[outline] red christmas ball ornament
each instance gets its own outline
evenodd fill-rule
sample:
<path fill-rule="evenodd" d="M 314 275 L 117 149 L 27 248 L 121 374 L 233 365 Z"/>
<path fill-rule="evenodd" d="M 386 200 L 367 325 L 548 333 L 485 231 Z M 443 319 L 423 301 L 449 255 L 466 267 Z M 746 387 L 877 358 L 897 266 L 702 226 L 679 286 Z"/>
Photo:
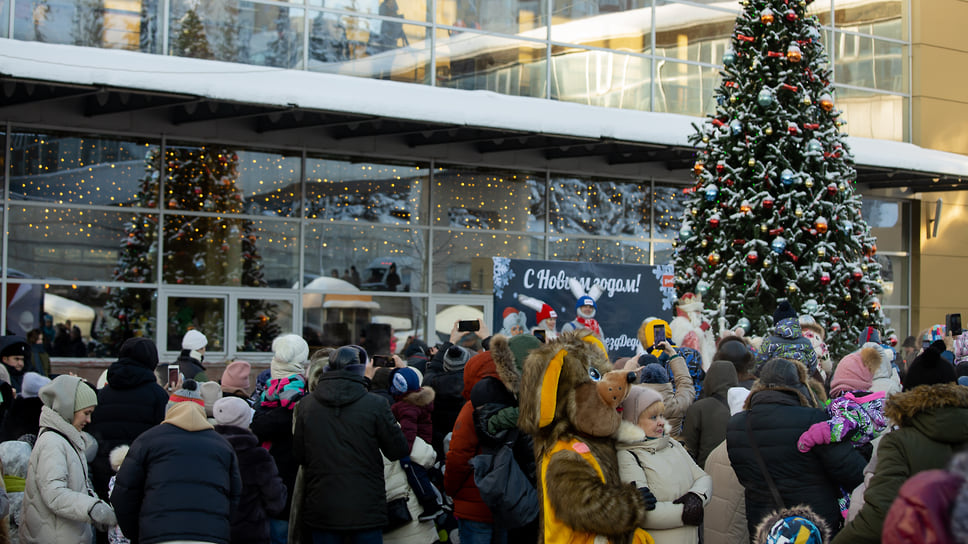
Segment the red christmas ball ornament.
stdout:
<path fill-rule="evenodd" d="M 193 190 L 195 195 L 201 195 L 202 193 L 202 188 L 200 187 L 194 187 L 194 189 Z"/>
<path fill-rule="evenodd" d="M 693 171 L 694 170 L 695 175 L 701 175 L 704 170 L 705 169 L 704 164 L 702 161 L 698 161 L 694 163 Z"/>
<path fill-rule="evenodd" d="M 836 184 L 832 183 L 828 185 L 826 189 L 829 196 L 834 196 L 838 192 L 838 188 Z"/>
<path fill-rule="evenodd" d="M 768 196 L 762 200 L 762 205 L 764 209 L 771 210 L 773 207 L 775 202 L 773 198 Z"/>
<path fill-rule="evenodd" d="M 790 9 L 785 12 L 784 17 L 786 20 L 792 22 L 797 20 L 798 19 L 798 15 L 796 13 L 793 9 Z"/>
<path fill-rule="evenodd" d="M 751 252 L 747 254 L 746 259 L 749 264 L 754 264 L 758 261 L 759 257 L 757 252 L 755 251 L 751 251 Z"/>
<path fill-rule="evenodd" d="M 835 333 L 839 333 L 842 329 L 841 324 L 840 326 L 839 322 L 833 322 L 830 327 L 831 331 Z"/>
<path fill-rule="evenodd" d="M 822 272 L 819 280 L 821 284 L 825 286 L 830 284 L 831 282 L 831 278 L 828 272 Z"/>
<path fill-rule="evenodd" d="M 858 281 L 863 277 L 863 273 L 859 270 L 854 270 L 851 275 L 854 280 Z"/>
<path fill-rule="evenodd" d="M 716 228 L 720 225 L 720 221 L 719 217 L 716 216 L 712 216 L 708 221 L 709 225 L 714 228 Z"/>
<path fill-rule="evenodd" d="M 835 264 L 839 263 L 840 259 L 840 257 L 836 255 L 835 255 L 831 257 L 831 261 L 834 265 Z"/>
<path fill-rule="evenodd" d="M 178 204 L 177 200 L 173 198 L 173 199 L 170 200 L 168 204 L 169 208 L 177 208 Z"/>
<path fill-rule="evenodd" d="M 717 172 L 721 173 L 723 172 L 725 168 L 725 164 L 723 161 L 719 161 L 718 163 L 717 161 L 716 168 Z"/>

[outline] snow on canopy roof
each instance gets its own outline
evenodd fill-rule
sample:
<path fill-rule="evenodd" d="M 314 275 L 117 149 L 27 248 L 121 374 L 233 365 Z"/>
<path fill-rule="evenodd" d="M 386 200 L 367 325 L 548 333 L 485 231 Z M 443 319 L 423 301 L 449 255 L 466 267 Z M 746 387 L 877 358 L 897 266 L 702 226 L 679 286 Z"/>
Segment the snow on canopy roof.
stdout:
<path fill-rule="evenodd" d="M 0 74 L 16 78 L 182 94 L 233 102 L 351 113 L 445 124 L 544 134 L 688 147 L 694 124 L 702 124 L 703 118 L 678 114 L 605 108 L 551 100 L 503 95 L 488 91 L 469 91 L 347 76 L 115 50 L 0 39 Z M 847 138 L 857 164 L 968 177 L 968 156 L 927 149 L 908 143 L 852 137 Z"/>

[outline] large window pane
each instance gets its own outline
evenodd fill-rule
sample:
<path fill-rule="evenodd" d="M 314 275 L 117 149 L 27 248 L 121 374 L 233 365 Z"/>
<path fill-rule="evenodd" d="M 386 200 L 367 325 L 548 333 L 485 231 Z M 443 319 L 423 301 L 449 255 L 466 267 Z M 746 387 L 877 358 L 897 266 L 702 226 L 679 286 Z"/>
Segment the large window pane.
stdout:
<path fill-rule="evenodd" d="M 518 34 L 537 29 L 539 33 L 545 33 L 545 0 L 437 0 L 437 24 L 462 28 L 470 28 L 506 34 Z M 528 33 L 531 38 L 536 33 Z M 539 38 L 546 37 L 540 34 Z"/>
<path fill-rule="evenodd" d="M 306 229 L 304 284 L 307 288 L 320 289 L 333 289 L 340 288 L 351 291 L 357 289 L 379 291 L 423 291 L 425 286 L 426 232 L 409 229 L 374 225 L 352 225 L 321 223 L 311 223 Z M 398 281 L 391 277 L 391 265 L 396 273 Z"/>
<path fill-rule="evenodd" d="M 664 60 L 657 60 L 658 66 L 658 82 L 655 99 L 655 111 L 660 111 L 700 116 L 710 114 L 716 111 L 716 103 L 713 97 L 720 82 L 719 68 L 714 67 L 681 63 Z"/>
<path fill-rule="evenodd" d="M 674 249 L 671 243 L 666 243 L 658 242 L 653 245 L 653 255 L 652 264 L 655 265 L 671 264 L 674 258 Z"/>
<path fill-rule="evenodd" d="M 649 182 L 593 180 L 562 176 L 552 176 L 549 194 L 550 232 L 570 234 L 597 235 L 649 236 L 648 208 L 651 204 Z"/>
<path fill-rule="evenodd" d="M 210 0 L 203 2 L 188 0 L 172 0 L 170 9 L 169 36 L 169 54 L 179 56 L 289 68 L 302 67 L 304 10 L 281 5 L 261 4 L 236 0 Z"/>
<path fill-rule="evenodd" d="M 877 253 L 876 258 L 881 267 L 881 275 L 883 290 L 880 301 L 884 305 L 900 305 L 905 306 L 910 303 L 908 289 L 908 269 L 909 257 Z"/>
<path fill-rule="evenodd" d="M 848 123 L 843 130 L 852 136 L 899 141 L 905 141 L 909 139 L 906 127 L 906 111 L 909 106 L 909 99 L 901 96 L 847 88 L 838 88 L 836 92 L 836 106 L 844 113 L 839 117 Z"/>
<path fill-rule="evenodd" d="M 535 97 L 546 97 L 546 60 L 547 48 L 544 44 L 470 32 L 456 33 L 448 36 L 449 31 L 439 30 L 436 42 L 436 77 L 438 86 L 467 90 L 487 90 L 508 95 Z"/>
<path fill-rule="evenodd" d="M 431 3 L 427 0 L 308 0 L 309 6 L 321 7 L 369 15 L 376 15 L 401 18 L 413 21 L 430 22 L 429 16 Z"/>
<path fill-rule="evenodd" d="M 429 27 L 405 23 L 400 20 L 371 18 L 339 13 L 319 12 L 314 14 L 310 22 L 309 55 L 309 70 L 414 83 L 430 84 L 430 70 Z"/>
<path fill-rule="evenodd" d="M 247 151 L 218 146 L 188 146 L 175 144 L 167 149 L 166 156 L 165 202 L 170 210 L 203 211 L 219 213 L 242 213 L 289 216 L 295 214 L 294 203 L 299 200 L 300 157 L 253 151 Z"/>
<path fill-rule="evenodd" d="M 655 54 L 678 60 L 688 60 L 696 62 L 715 62 L 717 57 L 721 60 L 721 50 L 728 48 L 735 24 L 736 14 L 718 9 L 701 8 L 691 5 L 667 4 L 656 7 Z"/>
<path fill-rule="evenodd" d="M 651 61 L 647 58 L 595 50 L 584 50 L 576 48 L 556 48 L 552 61 L 552 75 L 551 98 L 559 100 L 589 105 L 647 111 L 650 107 L 651 83 Z"/>
<path fill-rule="evenodd" d="M 567 17 L 555 17 L 555 23 L 551 29 L 551 41 L 569 43 L 585 46 L 637 53 L 650 52 L 652 48 L 651 23 L 652 7 L 625 7 L 631 3 L 624 0 L 604 0 L 613 2 L 620 12 L 595 15 L 569 21 Z M 577 7 L 574 2 L 565 6 L 555 6 L 566 9 Z"/>
<path fill-rule="evenodd" d="M 409 336 L 416 334 L 421 336 L 426 318 L 426 299 L 413 297 L 383 297 L 361 292 L 352 293 L 328 291 L 304 293 L 303 298 L 303 335 L 311 347 L 321 346 L 339 346 L 358 342 L 365 332 L 369 324 L 373 323 L 389 325 L 392 336 L 391 347 L 392 352 L 399 352 Z"/>
<path fill-rule="evenodd" d="M 526 172 L 479 170 L 454 167 L 450 168 L 438 168 L 434 173 L 434 224 L 440 226 L 480 229 L 540 232 L 544 230 L 543 222 L 538 220 L 538 216 L 544 212 L 544 187 L 543 178 Z"/>
<path fill-rule="evenodd" d="M 910 231 L 909 224 L 909 202 L 889 200 L 881 200 L 865 197 L 862 202 L 862 216 L 871 228 L 871 234 L 876 237 L 876 243 L 879 251 L 909 252 L 909 235 Z"/>
<path fill-rule="evenodd" d="M 150 141 L 124 140 L 54 133 L 14 132 L 9 139 L 11 162 L 10 196 L 14 199 L 36 200 L 49 202 L 111 206 L 157 206 L 158 190 L 156 164 L 158 145 Z"/>
<path fill-rule="evenodd" d="M 14 39 L 85 46 L 157 52 L 152 46 L 157 30 L 157 14 L 155 0 L 16 0 Z M 6 26 L 6 2 L 3 2 L 3 21 L 1 26 Z"/>
<path fill-rule="evenodd" d="M 170 351 L 181 351 L 181 340 L 186 332 L 193 329 L 198 330 L 206 336 L 208 342 L 206 348 L 207 352 L 225 352 L 226 318 L 226 299 L 219 297 L 208 297 L 175 295 L 167 297 L 167 313 L 166 317 L 167 339 L 165 350 Z"/>
<path fill-rule="evenodd" d="M 896 39 L 906 39 L 907 35 L 904 15 L 907 11 L 907 2 L 900 0 L 876 0 L 865 2 L 838 2 L 835 11 L 835 24 L 838 28 L 850 31 L 863 33 L 881 37 Z"/>
<path fill-rule="evenodd" d="M 819 23 L 823 26 L 830 26 L 832 18 L 832 0 L 815 0 L 812 2 L 808 2 L 806 9 L 807 16 L 816 16 Z"/>
<path fill-rule="evenodd" d="M 228 217 L 192 215 L 169 215 L 165 217 L 163 249 L 163 278 L 166 283 L 180 285 L 211 285 L 257 287 L 290 287 L 297 281 L 298 238 L 299 228 L 296 222 L 261 220 Z"/>
<path fill-rule="evenodd" d="M 686 196 L 682 187 L 657 186 L 653 196 L 652 205 L 649 209 L 654 215 L 654 238 L 673 239 L 677 237 L 685 207 Z"/>
<path fill-rule="evenodd" d="M 900 343 L 904 341 L 907 336 L 911 334 L 918 334 L 910 329 L 909 316 L 910 312 L 908 308 L 882 308 L 885 318 L 884 329 L 893 329 L 898 338 L 899 345 L 897 349 L 900 350 Z"/>
<path fill-rule="evenodd" d="M 907 46 L 900 44 L 863 36 L 838 32 L 834 34 L 835 56 L 834 77 L 838 83 L 900 93 L 907 92 L 907 63 L 906 56 Z"/>
<path fill-rule="evenodd" d="M 569 238 L 551 237 L 549 241 L 549 259 L 554 260 L 622 264 L 649 264 L 649 242 L 645 241 L 629 240 Z"/>
<path fill-rule="evenodd" d="M 525 259 L 544 259 L 544 243 L 542 237 L 511 235 L 495 232 L 442 230 L 433 232 L 433 293 L 491 294 L 493 267 L 492 256 Z"/>
<path fill-rule="evenodd" d="M 652 0 L 553 0 L 551 20 L 552 26 L 552 40 L 576 42 L 573 38 L 577 33 L 588 34 L 608 28 L 619 28 L 623 27 L 635 29 L 630 35 L 640 32 L 647 36 L 648 30 L 651 25 Z"/>
<path fill-rule="evenodd" d="M 357 221 L 371 223 L 406 225 L 426 224 L 429 172 L 428 167 L 422 164 L 353 162 L 342 160 L 318 158 L 308 158 L 306 162 L 306 217 L 336 221 Z"/>
<path fill-rule="evenodd" d="M 237 303 L 237 319 L 236 350 L 244 352 L 270 352 L 273 339 L 280 335 L 285 334 L 293 330 L 293 304 L 289 301 L 257 298 L 238 298 Z"/>
<path fill-rule="evenodd" d="M 106 281 L 115 277 L 120 255 L 119 247 L 124 241 L 126 248 L 128 237 L 126 228 L 131 222 L 131 214 L 71 208 L 51 208 L 28 206 L 12 206 L 10 210 L 7 239 L 10 246 L 8 261 L 10 267 L 33 277 L 72 280 Z M 147 267 L 154 267 L 155 258 L 145 245 L 143 256 Z M 157 215 L 142 215 L 146 223 L 157 222 Z M 143 266 L 132 261 L 131 267 Z"/>

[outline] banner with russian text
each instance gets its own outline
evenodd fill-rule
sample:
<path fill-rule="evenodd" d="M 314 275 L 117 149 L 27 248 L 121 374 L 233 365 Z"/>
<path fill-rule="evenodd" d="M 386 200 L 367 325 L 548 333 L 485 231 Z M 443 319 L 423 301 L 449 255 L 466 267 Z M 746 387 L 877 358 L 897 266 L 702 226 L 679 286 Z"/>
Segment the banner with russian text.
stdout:
<path fill-rule="evenodd" d="M 537 311 L 523 301 L 529 297 L 549 305 L 557 314 L 557 330 L 561 331 L 562 325 L 576 319 L 576 297 L 571 286 L 571 278 L 576 279 L 582 294 L 588 294 L 596 283 L 602 291 L 597 301 L 596 319 L 600 325 L 604 342 L 612 360 L 633 355 L 638 345 L 637 330 L 646 317 L 656 317 L 670 321 L 675 297 L 672 264 L 655 266 L 513 259 L 494 257 L 494 321 L 491 331 L 509 334 L 513 327 L 516 333 L 521 328 L 512 326 L 524 323 L 523 331 L 529 331 L 537 325 Z"/>

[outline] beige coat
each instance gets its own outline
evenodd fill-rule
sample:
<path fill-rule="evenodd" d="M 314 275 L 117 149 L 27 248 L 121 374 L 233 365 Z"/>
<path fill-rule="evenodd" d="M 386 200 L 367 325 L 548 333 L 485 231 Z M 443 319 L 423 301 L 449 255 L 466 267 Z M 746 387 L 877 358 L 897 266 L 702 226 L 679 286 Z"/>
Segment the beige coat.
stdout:
<path fill-rule="evenodd" d="M 681 433 L 683 419 L 687 410 L 693 403 L 695 399 L 695 387 L 684 358 L 677 356 L 669 359 L 669 367 L 673 374 L 673 383 L 657 384 L 648 383 L 642 385 L 654 389 L 662 395 L 665 408 L 664 415 L 671 428 L 670 437 L 678 440 Z"/>
<path fill-rule="evenodd" d="M 383 544 L 405 544 L 429 542 L 433 542 L 439 538 L 433 521 L 420 522 L 418 518 L 422 511 L 420 503 L 408 484 L 407 477 L 399 461 L 390 461 L 384 457 L 384 473 L 387 501 L 405 497 L 412 521 L 392 531 L 383 533 Z M 436 459 L 436 451 L 418 436 L 414 442 L 410 455 L 411 461 L 425 468 L 431 467 Z"/>
<path fill-rule="evenodd" d="M 692 492 L 703 498 L 703 504 L 707 505 L 711 492 L 711 478 L 699 468 L 685 449 L 678 441 L 666 436 L 655 439 L 646 439 L 642 429 L 624 420 L 617 434 L 619 471 L 622 482 L 632 482 L 637 487 L 648 487 L 656 497 L 657 503 L 655 510 L 647 512 L 644 527 L 658 544 L 698 544 L 699 527 L 683 525 L 682 518 L 683 506 L 672 502 L 688 492 Z"/>
<path fill-rule="evenodd" d="M 24 493 L 22 521 L 20 528 L 20 542 L 26 544 L 30 543 L 89 544 L 92 538 L 92 520 L 88 513 L 100 501 L 89 487 L 85 451 L 89 446 L 84 437 L 93 441 L 89 434 L 82 433 L 51 408 L 44 406 L 39 419 L 41 430 L 30 457 Z M 59 432 L 44 430 L 50 428 Z"/>
<path fill-rule="evenodd" d="M 712 495 L 706 508 L 703 529 L 704 544 L 724 544 L 747 543 L 750 539 L 747 525 L 744 488 L 738 479 L 730 464 L 725 440 L 708 455 L 705 465 L 705 472 L 711 477 L 712 487 Z"/>

